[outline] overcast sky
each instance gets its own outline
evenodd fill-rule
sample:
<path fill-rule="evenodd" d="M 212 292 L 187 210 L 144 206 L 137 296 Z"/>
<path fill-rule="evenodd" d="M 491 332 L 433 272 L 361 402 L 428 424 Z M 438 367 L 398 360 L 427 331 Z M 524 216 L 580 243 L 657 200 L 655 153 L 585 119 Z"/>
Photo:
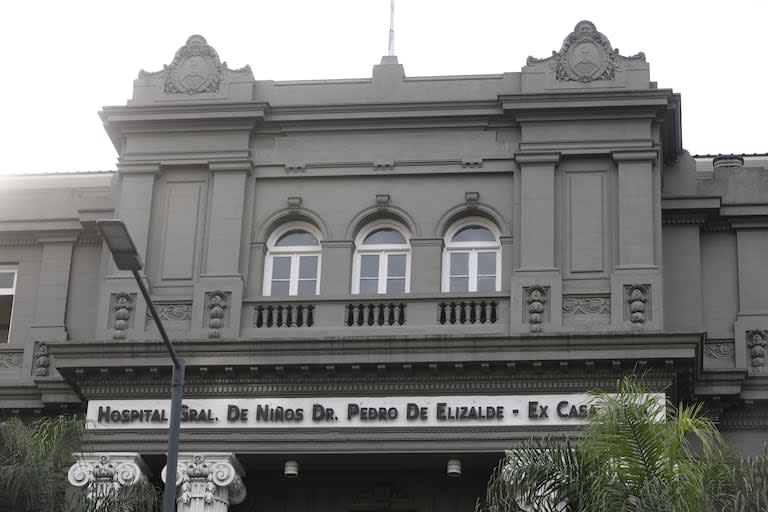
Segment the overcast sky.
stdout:
<path fill-rule="evenodd" d="M 3 3 L 0 37 L 4 54 L 0 76 L 0 95 L 3 104 L 0 131 L 0 173 L 114 170 L 117 156 L 96 114 L 102 106 L 126 104 L 139 69 L 154 71 L 171 62 L 177 49 L 194 33 L 202 34 L 232 69 L 249 63 L 256 79 L 280 80 L 370 77 L 372 68 L 386 52 L 389 23 L 389 0 L 218 0 L 28 1 L 16 0 Z M 634 1 L 486 0 L 396 0 L 396 53 L 408 76 L 491 74 L 520 71 L 528 56 L 545 57 L 557 50 L 578 21 L 589 18 L 624 56 L 644 52 L 651 68 L 651 79 L 682 94 L 683 144 L 692 153 L 768 153 L 768 115 L 767 0 Z"/>

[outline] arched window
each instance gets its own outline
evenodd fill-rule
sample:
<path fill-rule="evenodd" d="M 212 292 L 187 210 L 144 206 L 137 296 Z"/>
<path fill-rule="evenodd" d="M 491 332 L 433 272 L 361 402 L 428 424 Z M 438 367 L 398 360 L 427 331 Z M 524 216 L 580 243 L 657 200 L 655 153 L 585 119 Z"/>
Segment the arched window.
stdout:
<path fill-rule="evenodd" d="M 310 224 L 302 222 L 293 222 L 282 226 L 273 232 L 267 242 L 267 257 L 265 262 L 264 283 L 264 296 L 312 296 L 318 294 L 320 277 L 319 273 L 321 252 L 320 239 L 320 231 Z"/>
<path fill-rule="evenodd" d="M 444 292 L 478 292 L 499 291 L 501 282 L 500 269 L 501 251 L 499 237 L 499 232 L 495 225 L 484 219 L 474 217 L 461 220 L 450 227 L 445 236 L 445 246 L 443 258 L 442 288 Z"/>
<path fill-rule="evenodd" d="M 409 292 L 410 272 L 410 233 L 402 224 L 390 221 L 371 223 L 359 233 L 355 241 L 356 248 L 353 267 L 353 274 L 352 293 L 364 295 L 379 294 L 401 294 Z"/>

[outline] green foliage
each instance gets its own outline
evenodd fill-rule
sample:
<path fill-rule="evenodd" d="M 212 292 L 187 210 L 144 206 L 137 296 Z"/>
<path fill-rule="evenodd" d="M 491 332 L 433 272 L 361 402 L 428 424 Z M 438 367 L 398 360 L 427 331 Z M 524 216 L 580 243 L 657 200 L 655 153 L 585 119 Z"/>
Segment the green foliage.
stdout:
<path fill-rule="evenodd" d="M 506 454 L 490 479 L 485 498 L 478 502 L 477 512 L 754 512 L 768 510 L 768 454 L 758 458 L 739 458 L 728 452 L 714 423 L 703 415 L 700 405 L 676 408 L 659 400 L 640 385 L 636 377 L 627 377 L 619 382 L 616 393 L 593 392 L 592 399 L 596 412 L 589 417 L 579 444 L 548 438 L 528 441 Z"/>
<path fill-rule="evenodd" d="M 52 418 L 42 418 L 29 424 L 13 418 L 0 424 L 0 512 L 120 512 L 152 512 L 158 509 L 159 502 L 156 489 L 148 484 L 140 484 L 121 488 L 118 492 L 102 497 L 96 502 L 87 498 L 87 490 L 76 490 L 67 482 L 67 471 L 75 461 L 74 453 L 83 451 L 84 421 L 78 417 L 60 416 Z"/>

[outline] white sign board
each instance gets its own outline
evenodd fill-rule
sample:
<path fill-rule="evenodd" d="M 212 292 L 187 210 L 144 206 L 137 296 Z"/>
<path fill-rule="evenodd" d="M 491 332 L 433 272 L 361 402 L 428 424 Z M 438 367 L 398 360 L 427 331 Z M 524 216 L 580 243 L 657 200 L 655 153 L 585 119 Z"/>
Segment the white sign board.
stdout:
<path fill-rule="evenodd" d="M 357 428 L 466 427 L 533 426 L 550 427 L 583 423 L 590 411 L 590 397 L 585 394 L 553 394 L 549 395 L 510 395 L 357 397 L 247 398 L 188 399 L 184 401 L 181 426 L 185 429 L 274 429 L 303 428 Z M 89 429 L 167 429 L 170 410 L 170 400 L 93 400 L 88 403 L 87 421 Z M 659 399 L 664 401 L 664 394 L 659 394 Z"/>

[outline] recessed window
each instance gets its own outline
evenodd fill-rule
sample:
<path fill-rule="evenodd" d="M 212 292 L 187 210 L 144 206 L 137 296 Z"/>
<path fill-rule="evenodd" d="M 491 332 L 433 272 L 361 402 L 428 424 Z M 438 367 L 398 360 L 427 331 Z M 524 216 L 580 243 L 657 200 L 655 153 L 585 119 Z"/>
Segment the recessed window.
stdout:
<path fill-rule="evenodd" d="M 409 292 L 410 270 L 410 246 L 409 241 L 410 235 L 403 225 L 393 222 L 379 222 L 371 225 L 361 231 L 356 240 L 356 249 L 354 261 L 354 271 L 352 293 L 364 295 L 385 294 L 403 294 Z"/>
<path fill-rule="evenodd" d="M 15 293 L 17 275 L 17 271 L 16 267 L 0 266 L 0 343 L 5 343 L 9 340 L 11 324 L 11 318 Z"/>
<path fill-rule="evenodd" d="M 265 262 L 264 295 L 271 296 L 312 296 L 317 295 L 319 288 L 319 275 L 321 252 L 319 231 L 313 226 L 307 223 L 291 223 L 275 231 L 267 242 L 268 257 Z"/>
<path fill-rule="evenodd" d="M 443 259 L 443 270 L 442 289 L 446 292 L 491 292 L 500 290 L 500 259 L 501 253 L 498 230 L 492 223 L 480 218 L 470 218 L 461 221 L 453 225 L 447 232 L 445 238 L 445 247 Z"/>

